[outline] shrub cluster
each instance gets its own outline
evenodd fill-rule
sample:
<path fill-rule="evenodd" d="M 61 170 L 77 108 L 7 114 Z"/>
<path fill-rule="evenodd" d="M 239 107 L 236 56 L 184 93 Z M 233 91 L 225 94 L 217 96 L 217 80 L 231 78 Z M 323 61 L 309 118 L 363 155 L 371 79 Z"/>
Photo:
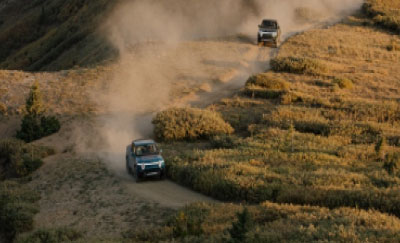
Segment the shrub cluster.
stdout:
<path fill-rule="evenodd" d="M 263 73 L 255 75 L 254 75 L 250 77 L 249 78 L 246 83 L 246 87 L 256 86 L 268 89 L 277 90 L 286 90 L 290 88 L 290 83 L 287 82 L 281 78 L 277 77 L 270 73 Z"/>
<path fill-rule="evenodd" d="M 172 108 L 158 113 L 155 117 L 152 122 L 154 125 L 154 133 L 156 138 L 163 141 L 189 140 L 205 138 L 210 138 L 217 135 L 233 133 L 233 128 L 227 123 L 223 119 L 219 113 L 213 111 L 191 108 Z"/>
<path fill-rule="evenodd" d="M 327 71 L 327 67 L 323 64 L 315 60 L 307 58 L 293 57 L 277 57 L 273 59 L 270 62 L 272 70 L 276 71 L 277 72 L 286 72 L 290 73 L 301 74 L 318 75 L 323 73 Z"/>
<path fill-rule="evenodd" d="M 23 118 L 21 126 L 21 129 L 17 132 L 16 137 L 26 142 L 30 142 L 36 140 L 54 133 L 58 132 L 61 126 L 57 118 L 53 116 L 46 116 L 43 114 L 44 110 L 44 106 L 42 102 L 42 96 L 37 82 L 35 82 L 32 87 L 29 95 L 26 101 L 26 108 L 27 114 Z"/>
<path fill-rule="evenodd" d="M 26 243 L 47 242 L 51 243 L 64 242 L 74 242 L 82 238 L 82 233 L 72 229 L 66 228 L 58 228 L 56 229 L 40 229 L 33 232 L 23 237 L 17 239 L 16 243 Z"/>
<path fill-rule="evenodd" d="M 209 212 L 203 218 L 201 225 L 204 231 L 202 234 L 188 234 L 179 239 L 179 242 L 321 242 L 329 241 L 336 242 L 390 242 L 400 237 L 399 228 L 400 220 L 395 217 L 373 211 L 368 211 L 346 208 L 342 208 L 331 210 L 324 208 L 308 206 L 296 206 L 285 204 L 277 204 L 264 201 L 261 205 L 247 206 L 245 210 L 241 205 L 224 203 L 215 205 L 202 203 L 192 204 L 177 212 L 177 216 L 186 215 L 188 211 L 196 211 L 200 214 L 205 211 Z M 136 240 L 146 242 L 162 242 L 177 241 L 173 237 L 171 228 L 176 227 L 175 223 L 157 230 L 149 229 L 139 233 L 140 237 L 136 237 Z"/>
<path fill-rule="evenodd" d="M 187 164 L 174 162 L 170 164 L 168 171 L 170 178 L 184 185 L 211 196 L 218 199 L 226 201 L 245 201 L 251 203 L 259 203 L 266 200 L 281 203 L 290 203 L 302 205 L 312 205 L 332 208 L 343 207 L 356 207 L 364 209 L 375 209 L 384 212 L 400 216 L 400 195 L 396 189 L 380 190 L 365 190 L 327 189 L 312 187 L 306 187 L 275 182 L 275 183 L 254 184 L 249 182 L 245 182 L 244 178 L 235 180 L 233 175 L 229 175 L 223 170 L 224 166 L 220 168 L 216 165 L 212 167 L 198 164 Z"/>
<path fill-rule="evenodd" d="M 218 135 L 211 138 L 210 141 L 212 147 L 218 149 L 230 149 L 234 148 L 239 145 L 238 144 L 237 140 L 231 135 Z"/>
<path fill-rule="evenodd" d="M 378 0 L 367 0 L 363 6 L 363 10 L 367 15 L 371 17 L 376 25 L 380 26 L 400 34 L 400 16 L 398 10 L 400 6 L 399 2 L 396 0 L 384 0 L 386 1 Z"/>
<path fill-rule="evenodd" d="M 30 190 L 24 189 L 21 185 L 16 182 L 6 181 L 0 183 L 0 234 L 6 239 L 11 242 L 15 237 L 19 233 L 31 230 L 33 227 L 33 217 L 38 211 L 37 207 L 35 203 L 39 198 L 38 194 Z"/>
<path fill-rule="evenodd" d="M 32 146 L 28 146 L 22 141 L 15 139 L 7 139 L 3 140 L 0 140 L 0 179 L 16 178 L 25 176 L 29 174 L 39 168 L 44 162 L 40 159 L 41 153 L 47 153 L 38 151 L 38 148 Z"/>
<path fill-rule="evenodd" d="M 36 117 L 38 116 L 25 115 L 22 120 L 21 129 L 17 133 L 16 137 L 26 142 L 30 142 L 50 135 L 59 131 L 61 127 L 60 123 L 56 117 L 52 116 L 44 116 Z"/>
<path fill-rule="evenodd" d="M 244 91 L 245 95 L 255 98 L 259 98 L 272 99 L 279 98 L 283 94 L 287 92 L 290 87 L 290 83 L 287 82 L 281 78 L 277 77 L 270 73 L 264 73 L 260 74 L 254 75 L 247 80 L 246 85 Z"/>

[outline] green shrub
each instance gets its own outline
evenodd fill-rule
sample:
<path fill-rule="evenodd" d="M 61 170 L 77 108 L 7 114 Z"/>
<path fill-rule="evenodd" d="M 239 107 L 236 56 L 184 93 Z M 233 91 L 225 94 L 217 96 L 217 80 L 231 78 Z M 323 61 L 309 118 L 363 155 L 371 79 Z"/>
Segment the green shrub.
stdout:
<path fill-rule="evenodd" d="M 210 138 L 216 135 L 227 134 L 233 133 L 233 129 L 229 124 L 224 121 L 219 113 L 211 111 L 192 108 L 172 108 L 158 113 L 152 122 L 154 125 L 154 134 L 157 139 L 166 141 L 181 140 L 185 139 L 190 140 L 205 138 Z"/>
<path fill-rule="evenodd" d="M 250 77 L 249 78 L 246 83 L 246 87 L 256 86 L 268 89 L 277 90 L 288 90 L 290 87 L 290 83 L 287 82 L 281 78 L 277 77 L 270 73 L 264 73 L 260 74 L 254 75 Z"/>
<path fill-rule="evenodd" d="M 234 138 L 230 135 L 218 135 L 211 138 L 210 141 L 212 147 L 218 149 L 230 149 L 234 148 L 238 145 Z"/>
<path fill-rule="evenodd" d="M 7 240 L 12 241 L 18 233 L 19 233 L 31 230 L 33 226 L 33 217 L 38 211 L 37 207 L 35 203 L 39 198 L 39 195 L 31 190 L 25 189 L 19 184 L 15 182 L 5 181 L 0 184 L 0 232 Z"/>
<path fill-rule="evenodd" d="M 333 80 L 333 84 L 337 84 L 341 89 L 352 89 L 354 85 L 352 80 L 351 80 L 347 78 L 336 78 Z"/>
<path fill-rule="evenodd" d="M 82 238 L 83 237 L 82 233 L 79 232 L 75 230 L 66 228 L 61 228 L 57 229 L 40 229 L 33 232 L 26 236 L 20 238 L 15 242 L 20 243 L 36 243 L 43 242 L 50 243 L 67 242 L 76 241 Z"/>
<path fill-rule="evenodd" d="M 23 118 L 21 126 L 21 130 L 17 131 L 16 137 L 26 142 L 30 142 L 52 134 L 58 132 L 61 126 L 59 122 L 56 117 L 52 116 L 47 116 L 43 115 L 44 108 L 38 83 L 36 81 L 31 88 L 30 93 L 26 101 L 26 108 L 27 114 Z"/>
<path fill-rule="evenodd" d="M 31 146 L 27 147 L 24 142 L 16 139 L 7 139 L 3 140 L 0 140 L 0 169 L 1 173 L 0 176 L 0 180 L 3 179 L 13 178 L 26 176 L 34 171 L 40 167 L 43 163 L 39 155 L 38 148 Z M 39 148 L 39 150 L 43 150 L 43 148 Z"/>
<path fill-rule="evenodd" d="M 232 227 L 229 231 L 231 238 L 233 242 L 246 242 L 246 238 L 247 238 L 246 234 L 253 229 L 254 222 L 253 221 L 252 215 L 250 213 L 247 208 L 244 208 L 242 212 L 237 213 L 237 221 L 232 223 Z"/>
<path fill-rule="evenodd" d="M 292 57 L 278 57 L 271 60 L 271 69 L 277 72 L 285 72 L 299 74 L 305 74 L 316 75 L 321 74 L 327 71 L 327 67 L 316 60 L 306 58 Z"/>

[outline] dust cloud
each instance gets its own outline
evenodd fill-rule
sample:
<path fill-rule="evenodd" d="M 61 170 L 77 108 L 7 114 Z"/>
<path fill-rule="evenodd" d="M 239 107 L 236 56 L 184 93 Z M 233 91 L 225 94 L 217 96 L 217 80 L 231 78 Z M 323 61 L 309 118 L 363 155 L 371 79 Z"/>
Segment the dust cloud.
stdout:
<path fill-rule="evenodd" d="M 123 172 L 125 147 L 134 139 L 152 136 L 151 119 L 155 112 L 167 107 L 171 104 L 171 94 L 178 81 L 186 82 L 180 78 L 191 71 L 195 72 L 207 59 L 207 53 L 200 50 L 191 50 L 191 43 L 198 43 L 217 40 L 222 37 L 242 35 L 247 35 L 255 42 L 257 26 L 263 18 L 278 19 L 285 36 L 307 29 L 319 23 L 336 21 L 348 14 L 360 8 L 363 0 L 203 0 L 134 0 L 122 2 L 113 12 L 105 22 L 103 29 L 110 42 L 118 49 L 120 58 L 115 72 L 106 92 L 96 95 L 96 101 L 108 110 L 107 114 L 98 119 L 101 126 L 98 132 L 107 149 L 107 161 L 113 161 L 112 166 Z M 198 76 L 207 75 L 211 81 L 216 74 L 206 70 Z M 225 53 L 220 53 L 220 61 L 230 54 L 228 48 Z M 253 73 L 262 70 L 252 69 Z M 223 42 L 228 44 L 229 40 Z"/>

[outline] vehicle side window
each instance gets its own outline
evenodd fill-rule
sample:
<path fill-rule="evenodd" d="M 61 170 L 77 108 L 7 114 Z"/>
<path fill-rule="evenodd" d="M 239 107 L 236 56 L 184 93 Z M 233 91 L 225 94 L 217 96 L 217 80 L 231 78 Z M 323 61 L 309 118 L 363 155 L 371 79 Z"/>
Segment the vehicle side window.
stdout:
<path fill-rule="evenodd" d="M 132 151 L 131 152 L 135 153 L 135 145 L 133 143 L 131 149 Z"/>

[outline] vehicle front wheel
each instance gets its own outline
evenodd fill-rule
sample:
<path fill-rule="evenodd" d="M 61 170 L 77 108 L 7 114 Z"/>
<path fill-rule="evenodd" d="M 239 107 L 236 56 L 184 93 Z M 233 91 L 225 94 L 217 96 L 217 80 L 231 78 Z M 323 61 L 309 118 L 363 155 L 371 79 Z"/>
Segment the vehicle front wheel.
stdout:
<path fill-rule="evenodd" d="M 128 159 L 126 159 L 126 167 L 127 171 L 131 176 L 132 174 L 132 170 L 130 166 L 129 167 Z"/>
<path fill-rule="evenodd" d="M 133 175 L 135 182 L 140 182 L 141 181 L 141 177 L 140 176 L 137 172 L 137 171 L 135 167 L 133 174 Z"/>

